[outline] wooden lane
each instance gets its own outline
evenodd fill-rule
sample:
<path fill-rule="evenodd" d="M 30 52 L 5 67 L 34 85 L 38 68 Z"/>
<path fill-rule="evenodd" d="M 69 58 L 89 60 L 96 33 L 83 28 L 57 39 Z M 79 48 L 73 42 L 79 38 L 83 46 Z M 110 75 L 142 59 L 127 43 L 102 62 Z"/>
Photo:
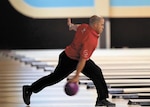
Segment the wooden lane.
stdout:
<path fill-rule="evenodd" d="M 146 64 L 146 62 L 142 64 L 143 63 L 133 63 L 133 61 L 131 65 L 131 63 L 124 64 L 126 63 L 122 64 L 118 64 L 114 62 L 111 64 L 110 64 L 97 63 L 101 68 L 105 70 L 106 68 L 106 70 L 109 69 L 107 70 L 111 69 L 109 70 L 117 69 L 115 70 L 119 69 L 123 69 L 124 71 L 125 68 L 129 70 L 144 69 L 142 70 L 146 69 L 150 69 L 150 62 L 147 62 Z M 32 65 L 38 64 L 36 65 L 40 64 L 38 65 L 42 64 L 40 65 L 44 64 L 47 65 L 51 65 L 55 66 L 59 63 L 56 61 L 51 62 L 53 61 L 50 62 L 39 62 L 35 61 L 37 62 L 31 62 Z"/>
<path fill-rule="evenodd" d="M 117 57 L 122 56 L 126 57 L 127 56 L 142 56 L 143 58 L 143 54 L 145 56 L 149 56 L 150 51 L 148 47 L 147 49 L 107 49 L 109 50 L 103 49 L 99 49 L 94 52 L 92 56 L 92 58 L 96 58 L 96 59 L 102 56 L 103 58 L 103 56 L 106 57 L 110 57 L 110 58 L 114 56 L 115 58 L 115 56 Z M 25 55 L 26 57 L 30 57 L 34 58 L 35 57 L 34 55 L 38 56 L 37 58 L 43 57 L 42 58 L 44 57 L 42 56 L 49 57 L 53 56 L 58 57 L 57 55 L 63 51 L 62 49 L 58 50 L 60 49 L 49 49 L 51 50 L 47 49 L 49 50 L 44 49 L 44 50 L 42 49 L 40 50 L 12 50 L 11 53 L 15 53 L 21 55 Z"/>
<path fill-rule="evenodd" d="M 138 105 L 136 104 L 143 106 L 149 107 L 150 105 L 150 99 L 130 99 L 128 103 L 130 105 Z"/>
<path fill-rule="evenodd" d="M 118 79 L 112 80 L 114 79 L 107 80 L 106 78 L 106 83 L 109 84 L 149 84 L 150 82 L 150 80 L 148 79 Z M 90 80 L 80 80 L 80 84 L 92 84 L 94 83 Z"/>
<path fill-rule="evenodd" d="M 107 80 L 114 79 L 120 76 L 123 76 L 125 74 L 126 77 L 123 78 L 125 78 L 131 74 L 134 74 L 132 75 L 131 75 L 132 77 L 135 73 L 136 71 L 137 76 L 140 76 L 143 74 L 139 72 L 143 71 L 146 73 L 142 76 L 149 76 L 146 74 L 149 70 L 148 64 L 149 64 L 148 58 L 142 58 L 143 57 L 138 58 L 134 57 L 133 58 L 131 61 L 125 60 L 128 58 L 123 58 L 119 57 L 119 59 L 115 60 L 114 59 L 118 57 L 117 55 L 113 60 L 110 60 L 108 59 L 111 57 L 107 57 L 109 58 L 105 60 L 105 58 L 100 59 L 98 56 L 98 58 L 94 57 L 99 60 L 95 60 L 100 64 L 101 67 L 101 61 L 103 62 L 102 69 L 105 68 L 103 71 L 104 71 L 104 75 L 106 79 Z M 56 66 L 57 62 L 57 58 L 55 56 L 57 55 L 50 55 L 50 56 L 43 53 L 42 53 L 43 55 L 38 54 L 37 57 L 37 59 L 41 59 L 42 61 L 42 57 L 44 54 L 44 56 L 46 55 L 47 57 L 44 57 L 44 60 L 48 58 L 51 60 L 49 61 L 51 61 L 52 58 L 53 62 L 46 61 L 47 62 L 50 64 L 55 64 Z M 135 66 L 141 66 L 140 64 L 140 61 L 143 62 L 143 63 L 141 63 L 144 67 L 139 70 L 140 67 L 138 67 Z M 124 103 L 126 105 L 121 106 L 117 106 L 120 107 L 127 106 L 127 102 L 126 104 Z M 24 53 L 29 57 L 30 55 L 28 53 Z M 122 60 L 123 59 L 125 63 L 125 64 L 124 66 L 123 61 L 119 61 Z M 119 67 L 115 65 L 119 65 L 120 67 L 118 70 L 117 67 Z M 146 65 L 144 65 L 144 64 L 144 60 L 147 59 L 145 62 Z M 34 57 L 31 58 L 35 58 L 36 57 L 34 52 Z M 132 64 L 132 61 L 136 63 Z M 111 100 L 115 100 L 117 99 L 113 99 Z M 129 58 L 131 58 L 131 57 L 127 57 Z M 87 90 L 88 92 L 90 91 L 88 90 Z M 92 93 L 94 91 L 93 89 Z M 141 55 L 136 55 L 139 56 Z M 136 67 L 137 68 L 133 68 L 135 67 Z M 117 77 L 112 77 L 115 76 Z M 137 104 L 136 107 L 138 106 Z M 58 53 L 57 51 L 56 53 Z M 147 57 L 147 55 L 145 56 Z M 112 65 L 113 67 L 111 67 Z M 114 67 L 114 69 L 112 68 Z M 146 77 L 148 78 L 150 77 Z M 123 101 L 125 101 L 124 99 Z M 115 68 L 116 66 L 116 69 Z M 145 68 L 146 67 L 148 68 Z M 116 74 L 115 72 L 116 71 Z M 128 71 L 130 72 L 127 72 Z M 118 103 L 119 105 L 119 102 Z"/>
<path fill-rule="evenodd" d="M 138 51 L 136 52 L 130 50 L 128 51 L 130 52 L 126 51 L 125 51 L 126 53 L 122 54 L 122 52 L 115 54 L 117 53 L 114 53 L 111 55 L 110 56 L 106 55 L 102 52 L 102 56 L 101 53 L 101 51 L 97 53 L 100 53 L 100 55 L 96 55 L 99 56 L 95 58 L 93 55 L 92 59 L 93 58 L 97 59 L 94 61 L 104 70 L 102 71 L 115 70 L 129 70 L 127 71 L 132 70 L 142 70 L 146 71 L 147 69 L 147 72 L 150 68 L 150 62 L 148 54 L 149 51 L 145 53 L 142 52 L 142 53 Z M 40 54 L 35 55 L 38 57 L 32 57 L 34 52 L 30 51 L 32 52 L 27 51 L 30 53 L 25 53 L 25 55 L 29 56 L 27 57 L 31 57 L 35 59 L 36 59 L 40 57 L 42 59 L 40 59 L 41 61 L 45 60 L 44 63 L 47 63 L 45 64 L 56 66 L 57 64 L 58 58 L 57 60 L 58 54 L 62 51 L 58 50 L 60 51 L 57 51 L 54 55 L 49 52 L 48 53 L 50 54 L 43 53 L 45 52 L 39 52 L 43 54 L 42 55 Z M 99 59 L 101 58 L 105 59 L 103 60 Z M 23 55 L 23 51 L 21 54 Z M 106 52 L 107 54 L 109 53 L 107 52 Z M 131 54 L 127 54 L 129 53 L 130 53 Z M 125 50 L 121 50 L 123 51 Z M 54 53 L 53 51 L 52 53 Z M 110 52 L 111 54 L 111 51 Z M 140 53 L 142 54 L 139 54 Z"/>
<path fill-rule="evenodd" d="M 145 75 L 147 74 L 143 75 L 104 75 L 105 77 L 103 78 L 108 79 L 149 79 L 150 77 L 150 75 Z M 82 80 L 89 80 L 89 78 L 83 75 L 80 75 L 79 79 Z M 68 80 L 74 76 L 74 74 L 71 75 L 67 78 Z"/>
<path fill-rule="evenodd" d="M 129 76 L 130 75 L 135 75 L 135 71 L 136 72 L 139 71 L 136 75 L 147 75 L 147 71 L 149 71 L 150 64 L 149 61 L 149 50 L 145 53 L 144 49 L 140 49 L 142 50 L 116 50 L 106 51 L 107 54 L 104 53 L 106 52 L 100 51 L 100 54 L 96 54 L 98 53 L 94 54 L 99 57 L 92 57 L 96 59 L 96 62 L 100 63 L 101 68 L 103 69 L 104 75 L 105 77 L 105 73 L 107 75 L 117 75 L 118 73 L 118 76 L 123 75 Z M 53 55 L 49 52 L 48 56 L 47 54 L 43 52 L 44 53 L 40 52 L 40 53 L 44 54 L 44 57 L 41 57 L 41 54 L 37 54 L 38 58 L 45 59 L 50 58 L 50 60 L 57 57 L 55 56 L 57 55 Z M 46 62 L 50 64 L 57 64 L 57 59 L 55 62 L 53 59 L 53 62 Z M 29 51 L 28 55 L 27 53 L 25 54 L 29 57 L 31 57 L 34 52 L 31 51 L 32 54 L 31 55 Z M 105 72 L 105 71 L 109 71 L 113 72 L 113 74 L 109 72 Z M 57 54 L 60 53 L 60 50 L 56 52 Z M 22 55 L 24 55 L 23 52 Z M 132 71 L 134 71 L 134 72 L 130 72 Z M 129 72 L 127 72 L 128 70 Z M 103 59 L 105 60 L 102 60 Z M 112 61 L 114 62 L 111 62 Z M 51 71 L 51 68 L 50 69 Z M 117 71 L 119 72 L 116 72 Z M 143 73 L 140 73 L 141 72 Z"/>

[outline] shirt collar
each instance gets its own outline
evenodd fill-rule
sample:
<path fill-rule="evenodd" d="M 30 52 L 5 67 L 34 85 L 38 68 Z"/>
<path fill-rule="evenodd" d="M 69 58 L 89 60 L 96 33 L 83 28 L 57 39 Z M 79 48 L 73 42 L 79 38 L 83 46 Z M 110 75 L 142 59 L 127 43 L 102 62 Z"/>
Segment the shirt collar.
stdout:
<path fill-rule="evenodd" d="M 89 25 L 89 28 L 92 34 L 98 38 L 99 38 L 99 34 Z"/>

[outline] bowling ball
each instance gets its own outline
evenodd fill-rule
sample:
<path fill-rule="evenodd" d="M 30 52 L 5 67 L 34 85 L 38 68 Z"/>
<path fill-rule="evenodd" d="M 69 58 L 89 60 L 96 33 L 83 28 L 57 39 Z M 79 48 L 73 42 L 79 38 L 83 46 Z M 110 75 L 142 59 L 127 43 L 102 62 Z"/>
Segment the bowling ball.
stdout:
<path fill-rule="evenodd" d="M 72 96 L 76 94 L 77 93 L 79 88 L 78 89 L 78 84 L 74 82 L 67 82 L 65 85 L 64 89 L 65 93 L 69 96 Z"/>

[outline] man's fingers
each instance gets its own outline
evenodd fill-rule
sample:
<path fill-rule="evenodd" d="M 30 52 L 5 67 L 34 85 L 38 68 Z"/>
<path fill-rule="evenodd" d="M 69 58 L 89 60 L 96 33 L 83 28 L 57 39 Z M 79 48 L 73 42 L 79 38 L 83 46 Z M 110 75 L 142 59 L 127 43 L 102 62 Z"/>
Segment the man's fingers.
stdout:
<path fill-rule="evenodd" d="M 71 18 L 68 18 L 68 19 L 67 23 L 69 27 L 71 24 Z"/>

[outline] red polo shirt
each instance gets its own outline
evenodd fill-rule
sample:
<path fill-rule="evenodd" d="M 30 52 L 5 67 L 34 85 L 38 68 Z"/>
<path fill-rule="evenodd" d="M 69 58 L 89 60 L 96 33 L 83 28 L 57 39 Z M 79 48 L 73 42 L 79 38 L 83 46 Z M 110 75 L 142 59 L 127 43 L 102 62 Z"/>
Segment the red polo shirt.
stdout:
<path fill-rule="evenodd" d="M 77 29 L 75 36 L 71 44 L 65 48 L 65 52 L 69 58 L 77 60 L 81 59 L 79 58 L 81 57 L 87 60 L 88 60 L 97 46 L 98 38 L 99 37 L 95 30 L 91 28 L 88 24 L 81 24 Z"/>

